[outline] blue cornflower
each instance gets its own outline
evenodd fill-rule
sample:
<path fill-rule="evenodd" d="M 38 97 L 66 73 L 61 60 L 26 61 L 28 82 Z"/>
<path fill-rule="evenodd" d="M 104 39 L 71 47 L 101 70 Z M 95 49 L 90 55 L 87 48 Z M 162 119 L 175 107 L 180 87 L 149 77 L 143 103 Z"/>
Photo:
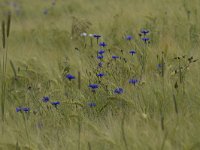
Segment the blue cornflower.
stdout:
<path fill-rule="evenodd" d="M 17 107 L 16 110 L 16 112 L 18 112 L 22 110 L 22 108 L 21 107 Z"/>
<path fill-rule="evenodd" d="M 30 108 L 25 107 L 21 109 L 25 112 L 29 112 L 30 110 Z"/>
<path fill-rule="evenodd" d="M 136 51 L 132 50 L 128 52 L 133 55 L 134 53 L 135 55 Z"/>
<path fill-rule="evenodd" d="M 119 94 L 121 94 L 125 91 L 121 88 L 116 88 L 114 91 L 114 93 Z"/>
<path fill-rule="evenodd" d="M 72 74 L 67 74 L 66 77 L 67 78 L 70 80 L 75 79 L 75 76 L 71 75 Z"/>
<path fill-rule="evenodd" d="M 120 57 L 118 56 L 112 56 L 112 58 L 116 60 L 116 59 Z"/>
<path fill-rule="evenodd" d="M 93 89 L 97 89 L 99 87 L 98 84 L 89 84 L 89 87 Z"/>
<path fill-rule="evenodd" d="M 96 107 L 96 103 L 95 102 L 91 102 L 87 104 L 89 105 L 87 106 L 92 107 Z"/>
<path fill-rule="evenodd" d="M 29 112 L 30 110 L 30 108 L 26 107 L 17 107 L 16 110 L 16 112 L 22 112 L 20 111 Z"/>
<path fill-rule="evenodd" d="M 108 45 L 104 42 L 100 42 L 99 45 L 100 46 L 104 47 Z"/>
<path fill-rule="evenodd" d="M 102 77 L 106 74 L 102 73 L 97 74 L 98 77 Z"/>
<path fill-rule="evenodd" d="M 130 40 L 129 41 L 133 39 L 133 37 L 129 35 L 127 37 L 126 35 L 126 40 Z"/>
<path fill-rule="evenodd" d="M 140 32 L 145 35 L 150 32 L 148 31 L 150 30 L 145 29 L 142 29 Z"/>
<path fill-rule="evenodd" d="M 100 50 L 99 49 L 98 54 L 102 55 L 102 54 L 106 52 L 104 50 Z"/>
<path fill-rule="evenodd" d="M 145 43 L 150 40 L 149 38 L 145 37 L 141 39 L 145 42 Z"/>
<path fill-rule="evenodd" d="M 139 82 L 137 79 L 131 79 L 130 78 L 129 83 L 134 85 Z"/>
<path fill-rule="evenodd" d="M 44 101 L 42 102 L 48 102 L 49 101 L 49 97 L 48 96 L 44 96 L 42 100 Z"/>
<path fill-rule="evenodd" d="M 99 55 L 98 54 L 97 59 L 103 59 L 103 55 Z"/>
<path fill-rule="evenodd" d="M 100 67 L 104 66 L 103 65 L 103 62 L 99 62 L 98 65 Z"/>
<path fill-rule="evenodd" d="M 94 38 L 98 39 L 102 36 L 100 35 L 94 34 L 93 36 Z"/>
<path fill-rule="evenodd" d="M 51 104 L 57 108 L 58 105 L 60 105 L 60 102 L 58 101 L 54 102 L 51 102 Z"/>

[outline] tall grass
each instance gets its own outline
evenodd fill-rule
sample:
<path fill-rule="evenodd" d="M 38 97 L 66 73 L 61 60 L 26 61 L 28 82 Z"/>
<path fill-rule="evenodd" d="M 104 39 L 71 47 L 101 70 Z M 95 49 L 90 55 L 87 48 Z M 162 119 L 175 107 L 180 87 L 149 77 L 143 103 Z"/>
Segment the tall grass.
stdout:
<path fill-rule="evenodd" d="M 200 39 L 199 16 L 199 0 L 191 2 L 184 0 L 154 0 L 150 1 L 130 0 L 120 1 L 116 0 L 104 1 L 79 0 L 71 1 L 46 1 L 36 0 L 32 3 L 23 0 L 12 3 L 0 2 L 1 12 L 0 19 L 2 23 L 1 32 L 1 47 L 0 51 L 1 69 L 0 75 L 1 91 L 1 125 L 4 129 L 0 133 L 0 149 L 28 149 L 41 150 L 45 149 L 96 150 L 108 150 L 157 149 L 162 150 L 181 149 L 200 149 L 199 131 L 199 122 L 200 113 L 199 108 L 200 89 L 199 66 L 199 43 Z M 145 43 L 139 34 L 141 29 L 147 29 L 151 31 L 145 36 L 150 38 L 150 43 Z M 102 35 L 99 39 L 80 36 L 83 32 Z M 97 53 L 101 49 L 105 50 L 104 58 L 100 60 Z M 99 88 L 93 89 L 88 84 L 98 84 Z M 128 41 L 124 38 L 129 34 L 134 38 Z M 99 47 L 99 42 L 105 42 L 107 47 Z M 136 54 L 130 55 L 129 50 L 135 50 Z M 104 77 L 96 77 L 100 73 L 105 73 Z M 117 88 L 123 88 L 123 91 L 114 92 Z M 66 78 L 70 73 L 75 79 Z M 12 12 L 12 28 L 11 26 L 11 14 L 7 11 Z M 119 56 L 119 58 L 112 59 L 112 56 Z M 130 78 L 135 83 L 129 84 Z M 31 108 L 25 112 L 23 108 Z"/>

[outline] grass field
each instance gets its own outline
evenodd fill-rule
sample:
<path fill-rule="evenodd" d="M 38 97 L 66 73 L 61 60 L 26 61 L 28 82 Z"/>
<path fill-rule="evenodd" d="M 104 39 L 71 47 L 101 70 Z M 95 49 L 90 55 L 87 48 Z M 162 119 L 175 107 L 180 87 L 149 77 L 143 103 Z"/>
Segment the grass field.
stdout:
<path fill-rule="evenodd" d="M 0 136 L 0 150 L 200 150 L 200 72 L 199 65 L 200 43 L 200 0 L 109 0 L 36 0 L 32 1 L 22 0 L 0 0 L 0 19 L 1 23 L 0 36 Z M 86 37 L 83 33 L 87 33 Z"/>

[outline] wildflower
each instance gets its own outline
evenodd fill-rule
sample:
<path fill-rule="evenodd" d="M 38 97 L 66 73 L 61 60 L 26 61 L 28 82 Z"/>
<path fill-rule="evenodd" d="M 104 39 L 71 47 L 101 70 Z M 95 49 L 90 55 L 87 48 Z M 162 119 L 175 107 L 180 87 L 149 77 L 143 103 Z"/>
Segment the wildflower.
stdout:
<path fill-rule="evenodd" d="M 149 38 L 145 37 L 141 39 L 145 42 L 145 43 L 150 40 Z"/>
<path fill-rule="evenodd" d="M 81 36 L 86 37 L 87 35 L 87 33 L 81 33 Z"/>
<path fill-rule="evenodd" d="M 87 104 L 89 105 L 87 106 L 92 107 L 96 107 L 96 103 L 92 102 L 91 102 Z"/>
<path fill-rule="evenodd" d="M 98 54 L 97 59 L 103 59 L 103 55 L 99 55 Z"/>
<path fill-rule="evenodd" d="M 129 83 L 134 85 L 134 87 L 137 82 L 138 84 L 138 80 L 136 79 L 131 79 L 130 78 Z"/>
<path fill-rule="evenodd" d="M 66 77 L 67 78 L 71 81 L 73 79 L 75 79 L 75 76 L 71 75 L 72 74 L 67 74 Z"/>
<path fill-rule="evenodd" d="M 135 55 L 136 51 L 132 50 L 128 52 L 133 55 L 134 53 Z"/>
<path fill-rule="evenodd" d="M 60 102 L 58 101 L 54 102 L 51 102 L 51 104 L 57 108 L 58 105 L 60 105 Z"/>
<path fill-rule="evenodd" d="M 26 107 L 17 107 L 16 110 L 16 112 L 22 112 L 20 111 L 29 112 L 30 110 L 30 108 Z"/>
<path fill-rule="evenodd" d="M 150 32 L 148 31 L 150 30 L 145 29 L 142 29 L 140 32 L 145 35 Z"/>
<path fill-rule="evenodd" d="M 100 35 L 94 34 L 93 36 L 94 38 L 98 39 L 102 36 Z"/>
<path fill-rule="evenodd" d="M 100 46 L 104 47 L 108 45 L 104 42 L 100 42 L 99 45 Z"/>
<path fill-rule="evenodd" d="M 21 107 L 17 107 L 16 110 L 16 112 L 18 112 L 22 110 Z"/>
<path fill-rule="evenodd" d="M 29 112 L 30 110 L 31 109 L 26 107 L 21 109 L 25 112 Z"/>
<path fill-rule="evenodd" d="M 99 87 L 98 84 L 89 84 L 89 87 L 94 90 L 98 88 Z"/>
<path fill-rule="evenodd" d="M 125 91 L 121 88 L 116 88 L 114 91 L 114 93 L 119 94 L 121 94 Z"/>
<path fill-rule="evenodd" d="M 104 50 L 100 50 L 99 49 L 98 54 L 102 55 L 102 54 L 106 52 Z"/>
<path fill-rule="evenodd" d="M 42 100 L 44 101 L 42 102 L 48 102 L 49 101 L 49 97 L 48 96 L 44 96 Z"/>
<path fill-rule="evenodd" d="M 133 37 L 129 35 L 127 37 L 126 35 L 126 40 L 130 40 L 129 41 L 133 39 Z"/>
<path fill-rule="evenodd" d="M 87 35 L 90 37 L 94 37 L 94 35 L 92 34 Z"/>
<path fill-rule="evenodd" d="M 116 60 L 116 59 L 120 57 L 118 56 L 112 56 L 112 58 Z"/>
<path fill-rule="evenodd" d="M 102 77 L 106 74 L 102 73 L 97 74 L 98 77 Z"/>

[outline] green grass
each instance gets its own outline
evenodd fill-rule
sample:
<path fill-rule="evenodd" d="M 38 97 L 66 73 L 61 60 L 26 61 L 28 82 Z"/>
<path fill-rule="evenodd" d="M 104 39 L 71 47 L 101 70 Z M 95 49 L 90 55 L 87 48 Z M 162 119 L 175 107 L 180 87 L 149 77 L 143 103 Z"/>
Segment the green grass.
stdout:
<path fill-rule="evenodd" d="M 200 130 L 200 110 L 200 96 L 199 92 L 200 88 L 199 52 L 200 48 L 200 23 L 199 19 L 200 13 L 200 2 L 196 0 L 191 2 L 184 0 L 149 0 L 112 0 L 108 1 L 104 0 L 98 1 L 90 0 L 56 1 L 56 6 L 51 6 L 51 0 L 37 0 L 33 2 L 18 0 L 16 8 L 5 4 L 6 0 L 0 0 L 0 21 L 5 21 L 5 28 L 7 29 L 7 16 L 5 12 L 12 11 L 10 34 L 3 49 L 2 39 L 0 43 L 0 95 L 0 121 L 0 150 L 12 149 L 51 150 L 63 149 L 76 150 L 177 150 L 200 150 L 200 142 L 199 138 Z M 96 59 L 96 54 L 99 47 L 93 38 L 93 47 L 90 47 L 90 38 L 86 37 L 86 48 L 84 48 L 84 39 L 79 35 L 83 32 L 102 35 L 99 41 L 105 41 L 108 45 L 105 50 L 102 69 L 96 70 L 99 60 Z M 141 41 L 138 34 L 143 27 L 150 30 L 149 36 L 151 43 L 147 46 Z M 100 72 L 104 72 L 106 76 L 102 77 L 99 89 L 94 93 L 88 88 L 89 83 L 98 83 L 99 79 L 95 75 Z M 51 101 L 61 101 L 57 109 L 50 104 L 42 101 L 43 96 L 49 96 Z M 18 106 L 30 107 L 30 113 L 16 112 Z M 117 95 L 113 92 L 116 87 L 122 87 L 125 93 Z M 128 83 L 131 78 L 139 79 L 139 83 L 134 86 Z M 69 73 L 74 75 L 77 79 L 70 81 L 64 77 Z M 124 39 L 124 35 L 132 35 L 131 44 Z M 112 54 L 123 57 L 115 61 L 111 60 Z M 87 102 L 96 102 L 96 107 L 90 109 Z M 128 53 L 133 48 L 137 52 L 133 57 Z M 48 15 L 43 14 L 44 8 L 48 8 Z M 157 64 L 165 66 L 158 69 Z M 3 39 L 1 27 L 0 38 Z M 19 4 L 20 12 L 16 13 Z M 80 72 L 80 80 L 78 80 L 78 72 Z M 126 63 L 123 58 L 127 59 Z"/>

